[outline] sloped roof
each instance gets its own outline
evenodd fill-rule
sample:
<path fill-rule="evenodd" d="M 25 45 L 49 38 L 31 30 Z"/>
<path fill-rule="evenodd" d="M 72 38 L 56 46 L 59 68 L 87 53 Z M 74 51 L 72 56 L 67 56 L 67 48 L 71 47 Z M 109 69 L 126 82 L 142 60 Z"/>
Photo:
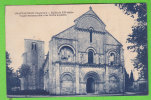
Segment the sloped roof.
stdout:
<path fill-rule="evenodd" d="M 60 34 L 70 30 L 73 30 L 74 29 L 74 25 L 64 30 L 53 36 L 54 37 L 58 37 Z"/>
<path fill-rule="evenodd" d="M 106 37 L 108 35 L 109 36 L 116 41 L 119 45 L 123 46 L 115 37 L 106 30 Z M 108 42 L 109 42 L 109 41 L 108 40 Z M 112 40 L 112 42 L 113 42 L 113 41 Z"/>

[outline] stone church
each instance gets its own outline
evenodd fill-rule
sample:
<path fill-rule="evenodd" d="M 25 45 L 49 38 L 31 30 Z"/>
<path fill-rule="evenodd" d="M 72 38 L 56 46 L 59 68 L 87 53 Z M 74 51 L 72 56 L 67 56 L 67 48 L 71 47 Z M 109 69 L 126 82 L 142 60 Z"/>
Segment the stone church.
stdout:
<path fill-rule="evenodd" d="M 24 60 L 24 64 L 28 64 L 32 68 L 32 73 L 29 78 L 29 83 L 28 89 L 43 89 L 47 91 L 52 95 L 68 95 L 72 94 L 76 95 L 93 94 L 104 94 L 108 93 L 112 94 L 117 93 L 123 93 L 125 88 L 124 81 L 125 70 L 124 65 L 124 61 L 122 44 L 111 35 L 105 28 L 106 26 L 100 18 L 96 15 L 91 6 L 88 11 L 76 19 L 74 21 L 74 25 L 57 34 L 52 37 L 49 43 L 49 50 L 45 59 L 44 54 L 44 41 L 25 39 L 25 52 L 23 55 Z M 41 69 L 43 72 L 43 74 L 40 73 Z"/>

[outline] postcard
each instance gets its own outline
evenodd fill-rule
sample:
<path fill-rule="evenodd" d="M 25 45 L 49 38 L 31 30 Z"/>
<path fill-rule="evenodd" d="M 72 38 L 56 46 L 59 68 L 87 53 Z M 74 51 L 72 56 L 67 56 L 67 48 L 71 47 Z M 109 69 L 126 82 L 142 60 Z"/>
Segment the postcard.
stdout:
<path fill-rule="evenodd" d="M 134 3 L 124 4 L 93 4 L 47 5 L 31 5 L 5 6 L 5 19 L 6 41 L 6 56 L 7 90 L 7 97 L 40 97 L 63 96 L 107 96 L 148 95 L 148 65 L 147 42 L 147 8 L 145 3 Z"/>

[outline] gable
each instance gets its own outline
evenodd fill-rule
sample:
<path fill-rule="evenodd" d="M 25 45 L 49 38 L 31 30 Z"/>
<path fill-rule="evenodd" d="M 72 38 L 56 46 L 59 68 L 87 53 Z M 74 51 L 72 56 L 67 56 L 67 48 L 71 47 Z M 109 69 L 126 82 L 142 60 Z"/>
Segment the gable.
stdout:
<path fill-rule="evenodd" d="M 105 42 L 106 40 L 106 44 L 121 45 L 122 45 L 119 41 L 112 36 L 109 32 L 106 32 L 105 36 L 106 38 Z"/>
<path fill-rule="evenodd" d="M 74 23 L 75 21 L 75 27 L 82 29 L 87 29 L 92 28 L 96 31 L 103 32 L 105 32 L 105 26 L 106 26 L 103 22 L 96 14 L 92 9 L 90 6 L 90 10 L 82 15 L 76 19 L 75 19 Z"/>
<path fill-rule="evenodd" d="M 76 22 L 76 27 L 80 28 L 81 29 L 87 29 L 92 28 L 96 31 L 103 32 L 105 32 L 105 25 L 104 27 L 103 23 L 100 22 L 95 16 L 91 15 L 86 15 L 84 16 L 78 20 L 77 24 Z"/>
<path fill-rule="evenodd" d="M 85 13 L 76 19 L 75 19 L 74 23 L 75 21 L 75 25 L 72 26 L 68 28 L 54 36 L 52 37 L 64 38 L 68 39 L 72 39 L 76 40 L 77 38 L 77 37 L 76 33 L 80 33 L 77 31 L 88 32 L 89 32 L 90 28 L 93 28 L 93 32 L 96 33 L 100 33 L 105 35 L 106 39 L 105 42 L 106 40 L 106 44 L 121 45 L 122 45 L 118 40 L 113 37 L 110 33 L 105 30 L 105 26 L 106 26 L 103 22 L 95 13 L 92 9 L 91 7 L 90 10 Z"/>

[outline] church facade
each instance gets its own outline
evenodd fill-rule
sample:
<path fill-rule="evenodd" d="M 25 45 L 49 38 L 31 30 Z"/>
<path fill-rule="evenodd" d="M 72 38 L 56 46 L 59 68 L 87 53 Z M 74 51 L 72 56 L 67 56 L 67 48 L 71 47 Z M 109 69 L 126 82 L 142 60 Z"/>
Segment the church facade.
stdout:
<path fill-rule="evenodd" d="M 88 93 L 95 94 L 103 94 L 108 93 L 112 94 L 117 93 L 123 93 L 125 88 L 124 81 L 125 70 L 124 65 L 124 61 L 122 44 L 111 35 L 105 28 L 106 26 L 100 18 L 96 14 L 91 7 L 88 11 L 76 19 L 74 20 L 75 24 L 67 29 L 53 36 L 49 42 L 49 50 L 46 59 L 44 59 L 44 53 L 43 47 L 44 43 L 42 41 L 30 40 L 25 40 L 31 42 L 27 45 L 30 45 L 32 50 L 37 50 L 35 55 L 28 54 L 33 58 L 34 57 L 38 60 L 33 59 L 33 60 L 27 59 L 32 62 L 31 66 L 35 66 L 33 70 L 36 69 L 38 73 L 41 68 L 43 71 L 42 78 L 39 79 L 41 83 L 38 83 L 37 88 L 43 89 L 47 91 L 52 95 L 77 95 L 90 94 Z M 41 74 L 36 73 L 38 74 L 32 77 L 35 77 L 35 84 L 37 84 L 36 80 L 36 76 Z M 27 56 L 23 58 L 27 58 Z"/>

